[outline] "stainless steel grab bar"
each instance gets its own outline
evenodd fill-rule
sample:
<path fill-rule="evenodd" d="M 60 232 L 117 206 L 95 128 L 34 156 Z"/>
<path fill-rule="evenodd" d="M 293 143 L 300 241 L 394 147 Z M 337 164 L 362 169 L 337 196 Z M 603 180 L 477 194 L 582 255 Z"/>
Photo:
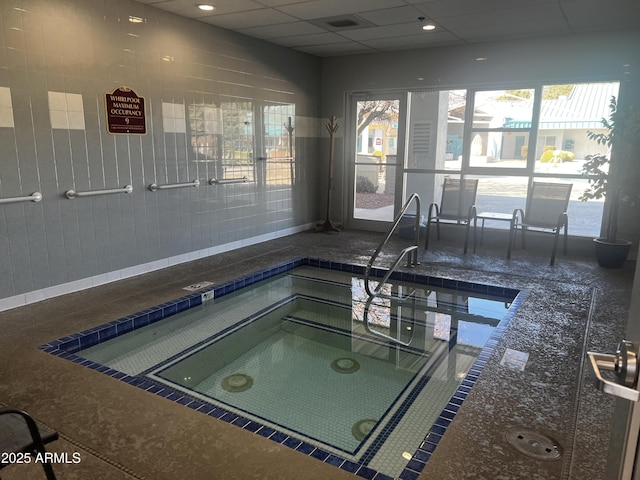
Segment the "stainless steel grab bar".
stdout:
<path fill-rule="evenodd" d="M 74 191 L 76 190 L 71 189 L 65 192 L 65 196 L 69 199 L 73 199 L 79 197 L 85 197 L 103 195 L 117 194 L 124 193 L 132 193 L 133 189 L 132 185 L 125 185 L 127 186 L 117 189 L 109 189 L 89 191 L 79 192 Z"/>
<path fill-rule="evenodd" d="M 39 192 L 35 192 L 28 196 L 8 198 L 0 198 L 0 204 L 7 204 L 23 202 L 29 201 L 36 202 L 40 202 L 42 199 L 42 194 Z"/>
<path fill-rule="evenodd" d="M 370 297 L 381 296 L 380 292 L 384 284 L 405 256 L 410 253 L 407 263 L 408 268 L 419 264 L 417 259 L 420 231 L 420 197 L 414 192 L 405 203 L 396 217 L 392 226 L 386 238 L 381 242 L 369 261 L 365 270 L 364 282 L 365 290 Z M 415 199 L 416 205 L 416 217 L 415 224 L 414 245 L 403 249 L 378 285 L 373 292 L 369 289 L 369 278 L 372 267 L 380 252 L 385 247 L 398 226 L 402 218 L 411 204 Z"/>
<path fill-rule="evenodd" d="M 243 177 L 224 179 L 220 179 L 212 178 L 209 180 L 209 184 L 212 185 L 234 184 L 237 183 L 246 183 L 249 181 L 247 177 L 243 175 Z"/>
<path fill-rule="evenodd" d="M 160 190 L 179 188 L 186 187 L 199 187 L 200 181 L 197 179 L 193 181 L 186 183 L 167 184 L 163 185 L 158 185 L 154 183 L 149 186 L 149 190 L 153 192 Z"/>

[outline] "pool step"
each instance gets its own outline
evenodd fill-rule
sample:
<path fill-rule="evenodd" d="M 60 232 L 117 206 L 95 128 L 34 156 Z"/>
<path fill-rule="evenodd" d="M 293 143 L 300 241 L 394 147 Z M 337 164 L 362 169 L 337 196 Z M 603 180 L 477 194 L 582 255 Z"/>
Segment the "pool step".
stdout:
<path fill-rule="evenodd" d="M 399 349 L 397 345 L 387 343 L 372 335 L 367 333 L 360 322 L 349 322 L 349 329 L 342 328 L 338 331 L 326 329 L 322 327 L 331 323 L 332 319 L 316 312 L 302 309 L 298 309 L 283 318 L 284 322 L 280 325 L 280 329 L 290 334 L 313 341 L 363 355 L 395 363 L 397 369 L 414 372 L 424 363 L 424 355 L 405 349 Z M 308 324 L 300 322 L 310 322 Z M 317 327 L 311 324 L 317 324 Z"/>

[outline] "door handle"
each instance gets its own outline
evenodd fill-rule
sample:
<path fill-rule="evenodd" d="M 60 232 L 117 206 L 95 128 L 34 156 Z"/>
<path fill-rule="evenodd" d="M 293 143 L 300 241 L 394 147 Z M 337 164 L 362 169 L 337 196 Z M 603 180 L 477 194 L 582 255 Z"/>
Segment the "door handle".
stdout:
<path fill-rule="evenodd" d="M 609 394 L 636 402 L 640 400 L 640 391 L 637 390 L 638 382 L 638 351 L 640 344 L 623 340 L 619 345 L 615 355 L 592 352 L 587 352 L 592 368 L 597 378 L 599 390 Z M 618 378 L 617 382 L 603 378 L 601 371 L 614 371 Z"/>

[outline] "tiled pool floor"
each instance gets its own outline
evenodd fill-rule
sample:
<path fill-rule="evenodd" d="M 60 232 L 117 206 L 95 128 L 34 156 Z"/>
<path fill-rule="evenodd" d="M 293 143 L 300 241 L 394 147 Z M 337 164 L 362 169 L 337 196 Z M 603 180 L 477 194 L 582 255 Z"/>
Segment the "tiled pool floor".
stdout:
<path fill-rule="evenodd" d="M 50 450 L 63 453 L 80 452 L 81 463 L 54 465 L 60 479 L 221 479 L 349 479 L 354 475 L 215 419 L 207 417 L 98 373 L 37 350 L 38 345 L 185 295 L 184 286 L 203 281 L 221 283 L 299 254 L 364 265 L 382 235 L 343 231 L 337 235 L 303 233 L 8 311 L 0 312 L 0 402 L 23 408 L 61 433 L 61 439 L 50 445 Z M 530 292 L 467 400 L 420 477 L 424 479 L 487 478 L 524 479 L 536 474 L 541 478 L 605 480 L 604 465 L 607 450 L 600 447 L 608 432 L 610 419 L 604 406 L 612 401 L 586 384 L 580 403 L 576 402 L 576 380 L 592 288 L 597 285 L 597 307 L 587 344 L 591 350 L 610 351 L 621 338 L 626 314 L 632 277 L 631 268 L 615 271 L 601 270 L 591 258 L 559 258 L 555 267 L 549 267 L 547 253 L 518 252 L 518 257 L 507 262 L 502 251 L 483 250 L 463 257 L 456 247 L 449 249 L 434 241 L 431 250 L 423 254 L 417 270 L 430 275 L 524 288 Z M 565 454 L 558 462 L 542 462 L 520 455 L 503 439 L 507 428 L 520 425 L 537 429 L 559 441 Z M 43 478 L 39 465 L 22 465 L 2 469 L 3 480 Z M 506 367 L 499 362 L 507 348 L 530 354 L 524 373 Z M 575 417 L 574 406 L 579 405 L 580 415 Z"/>

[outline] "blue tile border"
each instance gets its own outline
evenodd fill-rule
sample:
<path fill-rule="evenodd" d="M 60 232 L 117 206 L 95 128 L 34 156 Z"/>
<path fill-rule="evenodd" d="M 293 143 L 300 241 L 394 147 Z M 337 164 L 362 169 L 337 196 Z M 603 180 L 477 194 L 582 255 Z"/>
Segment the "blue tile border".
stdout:
<path fill-rule="evenodd" d="M 411 460 L 398 478 L 404 480 L 411 480 L 416 479 L 435 450 L 462 403 L 478 379 L 483 367 L 494 352 L 499 339 L 512 319 L 528 293 L 526 290 L 505 289 L 503 291 L 515 294 L 511 306 L 492 334 L 463 381 L 442 411 L 434 424 L 429 431 L 421 445 L 414 454 Z M 420 463 L 413 463 L 413 459 L 419 459 Z"/>
<path fill-rule="evenodd" d="M 310 266 L 364 275 L 364 266 L 307 257 L 298 257 L 293 259 L 215 286 L 212 290 L 196 292 L 117 320 L 57 339 L 39 346 L 40 350 L 55 355 L 99 372 L 207 415 L 237 426 L 365 479 L 378 480 L 393 480 L 388 475 L 342 457 L 224 409 L 142 376 L 134 377 L 76 355 L 80 351 L 202 304 L 203 293 L 213 291 L 213 298 L 218 298 L 258 282 L 289 271 L 300 266 Z M 483 368 L 494 351 L 500 338 L 527 295 L 527 291 L 504 287 L 415 274 L 410 272 L 394 272 L 391 277 L 395 280 L 502 298 L 511 304 L 505 316 L 499 323 L 464 379 L 443 410 L 398 478 L 402 480 L 416 480 L 424 468 L 471 389 L 476 383 Z M 370 271 L 372 277 L 383 277 L 386 271 L 374 268 Z"/>

